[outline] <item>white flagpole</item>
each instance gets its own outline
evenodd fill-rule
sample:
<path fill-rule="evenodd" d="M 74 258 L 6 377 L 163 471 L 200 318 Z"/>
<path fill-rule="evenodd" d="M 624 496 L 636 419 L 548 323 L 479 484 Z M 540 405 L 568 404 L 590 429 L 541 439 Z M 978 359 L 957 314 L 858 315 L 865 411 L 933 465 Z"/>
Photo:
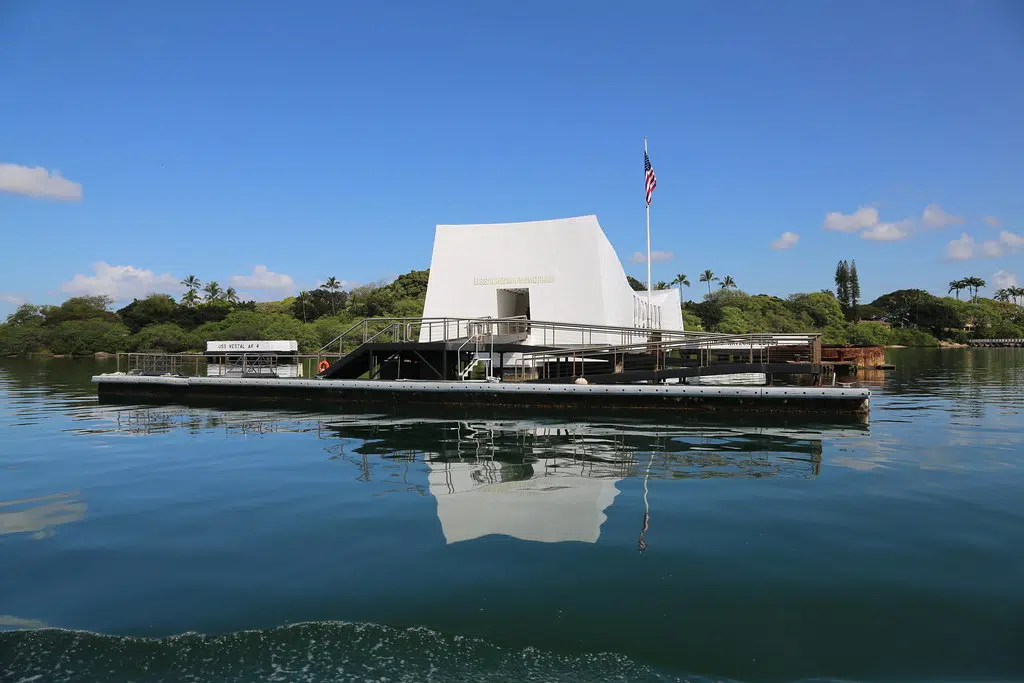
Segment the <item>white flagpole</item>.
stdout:
<path fill-rule="evenodd" d="M 651 303 L 652 295 L 651 257 L 650 236 L 650 213 L 649 202 L 646 201 L 646 185 L 645 188 L 646 221 L 647 243 L 647 280 L 648 290 L 647 301 L 648 305 L 647 312 L 647 322 L 649 328 L 653 328 L 652 319 L 652 307 Z M 644 144 L 645 156 L 648 152 L 647 145 L 647 137 L 645 136 Z"/>

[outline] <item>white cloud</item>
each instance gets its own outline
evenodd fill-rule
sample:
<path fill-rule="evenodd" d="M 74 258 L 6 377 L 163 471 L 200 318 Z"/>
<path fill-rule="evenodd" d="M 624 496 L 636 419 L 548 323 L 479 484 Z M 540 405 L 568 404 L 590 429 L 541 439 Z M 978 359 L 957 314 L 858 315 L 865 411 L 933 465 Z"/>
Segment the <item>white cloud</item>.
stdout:
<path fill-rule="evenodd" d="M 993 288 L 998 289 L 1013 287 L 1017 286 L 1017 279 L 1015 274 L 1001 269 L 991 276 Z"/>
<path fill-rule="evenodd" d="M 674 259 L 674 252 L 668 251 L 651 251 L 651 262 L 665 262 Z M 629 258 L 630 262 L 635 264 L 646 263 L 647 258 L 645 253 L 637 251 Z"/>
<path fill-rule="evenodd" d="M 797 244 L 799 240 L 799 234 L 787 231 L 782 233 L 780 237 L 771 243 L 770 248 L 774 250 L 786 250 L 791 248 Z"/>
<path fill-rule="evenodd" d="M 239 289 L 249 291 L 255 290 L 281 297 L 291 295 L 296 289 L 295 281 L 290 275 L 273 272 L 263 265 L 258 265 L 253 268 L 252 275 L 233 275 L 230 279 L 230 284 Z"/>
<path fill-rule="evenodd" d="M 0 191 L 34 197 L 42 197 L 61 200 L 77 201 L 82 199 L 82 184 L 67 180 L 55 169 L 52 173 L 41 167 L 29 167 L 6 163 L 0 163 Z"/>
<path fill-rule="evenodd" d="M 0 301 L 14 307 L 20 306 L 26 302 L 24 297 L 14 294 L 4 293 L 0 293 Z"/>
<path fill-rule="evenodd" d="M 983 218 L 984 222 L 991 226 L 996 228 L 1001 227 L 1002 223 L 1001 219 L 995 216 L 984 216 Z"/>
<path fill-rule="evenodd" d="M 872 207 L 860 207 L 853 214 L 845 215 L 839 212 L 831 212 L 826 215 L 823 226 L 827 230 L 843 232 L 854 232 L 874 226 L 878 223 L 879 217 L 877 209 Z"/>
<path fill-rule="evenodd" d="M 987 258 L 997 258 L 1003 255 L 1004 251 L 1004 247 L 998 241 L 992 240 L 985 240 L 981 245 L 980 257 Z"/>
<path fill-rule="evenodd" d="M 999 237 L 999 243 L 1010 249 L 1017 249 L 1024 248 L 1024 236 L 1019 235 L 1006 231 L 1001 231 Z"/>
<path fill-rule="evenodd" d="M 907 219 L 897 222 L 879 223 L 861 234 L 862 239 L 877 241 L 897 241 L 905 239 L 910 236 L 910 232 L 913 222 L 911 219 Z"/>
<path fill-rule="evenodd" d="M 95 275 L 76 274 L 71 280 L 62 284 L 61 290 L 74 296 L 97 295 L 108 295 L 116 301 L 120 301 L 147 296 L 148 294 L 160 292 L 178 292 L 181 288 L 178 279 L 167 273 L 157 275 L 152 270 L 137 268 L 133 266 L 111 266 L 104 262 L 93 263 Z"/>
<path fill-rule="evenodd" d="M 947 225 L 962 224 L 966 222 L 963 217 L 950 214 L 946 212 L 937 204 L 931 204 L 925 207 L 922 216 L 922 222 L 925 227 L 932 228 L 939 228 Z"/>
<path fill-rule="evenodd" d="M 973 238 L 964 232 L 959 239 L 949 242 L 947 249 L 947 258 L 954 260 L 967 260 L 975 258 L 998 258 L 1008 253 L 1012 253 L 1024 248 L 1024 237 L 1005 230 L 1000 232 L 998 240 L 984 240 L 979 246 Z"/>
<path fill-rule="evenodd" d="M 947 258 L 954 260 L 968 260 L 973 257 L 975 242 L 973 238 L 966 233 L 962 233 L 960 238 L 949 242 L 947 248 Z"/>

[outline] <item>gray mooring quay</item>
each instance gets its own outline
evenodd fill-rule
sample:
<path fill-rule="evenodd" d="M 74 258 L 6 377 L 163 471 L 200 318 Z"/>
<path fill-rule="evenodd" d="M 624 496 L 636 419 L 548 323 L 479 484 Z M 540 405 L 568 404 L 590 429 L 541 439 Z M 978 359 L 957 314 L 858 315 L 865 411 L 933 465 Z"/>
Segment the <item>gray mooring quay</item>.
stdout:
<path fill-rule="evenodd" d="M 399 409 L 403 406 L 600 411 L 744 412 L 786 414 L 867 415 L 871 398 L 868 389 L 824 387 L 820 334 L 781 335 L 767 334 L 730 335 L 547 322 L 520 318 L 491 319 L 369 319 L 357 323 L 312 355 L 298 354 L 295 342 L 211 342 L 206 354 L 119 354 L 118 372 L 94 377 L 100 397 L 122 400 L 143 398 L 185 402 L 224 401 L 305 404 L 352 404 Z M 772 386 L 782 380 L 789 386 Z"/>
<path fill-rule="evenodd" d="M 869 409 L 870 391 L 858 388 L 736 386 L 526 384 L 478 381 L 448 382 L 413 380 L 351 380 L 101 375 L 93 377 L 101 397 L 146 398 L 186 402 L 219 399 L 235 401 L 334 404 L 356 404 L 379 407 L 408 405 L 507 408 L 529 408 L 570 409 L 583 411 L 624 410 L 712 411 L 729 411 L 828 414 L 866 414 Z"/>

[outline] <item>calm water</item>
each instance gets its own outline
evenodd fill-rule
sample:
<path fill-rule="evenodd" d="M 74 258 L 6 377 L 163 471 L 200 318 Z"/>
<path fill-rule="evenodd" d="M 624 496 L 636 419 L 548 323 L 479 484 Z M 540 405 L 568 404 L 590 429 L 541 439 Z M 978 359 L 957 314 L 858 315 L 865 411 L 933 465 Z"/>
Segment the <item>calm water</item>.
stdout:
<path fill-rule="evenodd" d="M 893 680 L 1024 680 L 1024 350 L 892 351 L 898 370 L 876 378 L 870 425 L 596 422 L 557 418 L 545 421 L 401 419 L 370 415 L 99 405 L 88 377 L 108 366 L 92 361 L 0 361 L 0 681 L 433 681 Z"/>

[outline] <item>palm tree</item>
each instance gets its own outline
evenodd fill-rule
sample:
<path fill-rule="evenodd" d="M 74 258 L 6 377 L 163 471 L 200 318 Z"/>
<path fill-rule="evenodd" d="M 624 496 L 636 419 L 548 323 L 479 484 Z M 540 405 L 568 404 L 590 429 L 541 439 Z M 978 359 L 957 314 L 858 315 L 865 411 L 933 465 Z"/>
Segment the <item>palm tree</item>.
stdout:
<path fill-rule="evenodd" d="M 331 275 L 324 284 L 324 289 L 331 293 L 331 315 L 337 315 L 338 311 L 335 307 L 335 299 L 337 299 L 336 293 L 341 289 L 341 284 L 335 276 Z"/>
<path fill-rule="evenodd" d="M 954 280 L 949 282 L 949 288 L 948 293 L 956 292 L 956 297 L 959 301 L 959 292 L 965 288 L 965 282 L 962 278 L 961 280 Z"/>
<path fill-rule="evenodd" d="M 680 295 L 680 299 L 682 302 L 682 286 L 690 287 L 691 285 L 686 274 L 677 274 L 677 276 L 671 281 L 670 285 L 679 285 Z"/>
<path fill-rule="evenodd" d="M 342 286 L 336 277 L 332 276 L 326 282 L 323 287 L 331 293 L 332 315 L 336 315 L 335 301 L 336 297 L 334 295 Z"/>
<path fill-rule="evenodd" d="M 1019 287 L 1015 286 L 1009 288 L 1009 294 L 1013 299 L 1015 304 L 1018 304 L 1018 298 L 1024 296 L 1024 287 Z"/>
<path fill-rule="evenodd" d="M 706 282 L 708 285 L 709 296 L 711 293 L 711 282 L 719 280 L 709 268 L 700 275 L 699 282 Z"/>
<path fill-rule="evenodd" d="M 305 323 L 307 322 L 306 311 L 306 296 L 308 295 L 308 291 L 300 291 L 299 294 L 300 304 L 302 309 L 303 317 L 303 322 Z"/>
<path fill-rule="evenodd" d="M 206 295 L 205 299 L 208 303 L 220 298 L 223 292 L 219 284 L 215 281 L 210 281 L 202 288 Z"/>
<path fill-rule="evenodd" d="M 987 283 L 984 279 L 974 276 L 966 278 L 962 281 L 964 285 L 969 291 L 973 290 L 972 300 L 976 302 L 978 297 L 978 290 L 985 287 Z"/>
<path fill-rule="evenodd" d="M 228 302 L 233 304 L 238 303 L 238 296 L 236 290 L 232 287 L 228 287 L 225 291 L 223 295 L 224 300 Z"/>
<path fill-rule="evenodd" d="M 200 280 L 194 275 L 190 274 L 179 283 L 186 288 L 186 295 L 182 297 L 182 303 L 190 307 L 198 303 L 197 291 L 201 285 Z"/>
<path fill-rule="evenodd" d="M 736 284 L 732 277 L 728 275 L 725 275 L 721 282 L 721 288 L 725 289 L 736 288 Z"/>

